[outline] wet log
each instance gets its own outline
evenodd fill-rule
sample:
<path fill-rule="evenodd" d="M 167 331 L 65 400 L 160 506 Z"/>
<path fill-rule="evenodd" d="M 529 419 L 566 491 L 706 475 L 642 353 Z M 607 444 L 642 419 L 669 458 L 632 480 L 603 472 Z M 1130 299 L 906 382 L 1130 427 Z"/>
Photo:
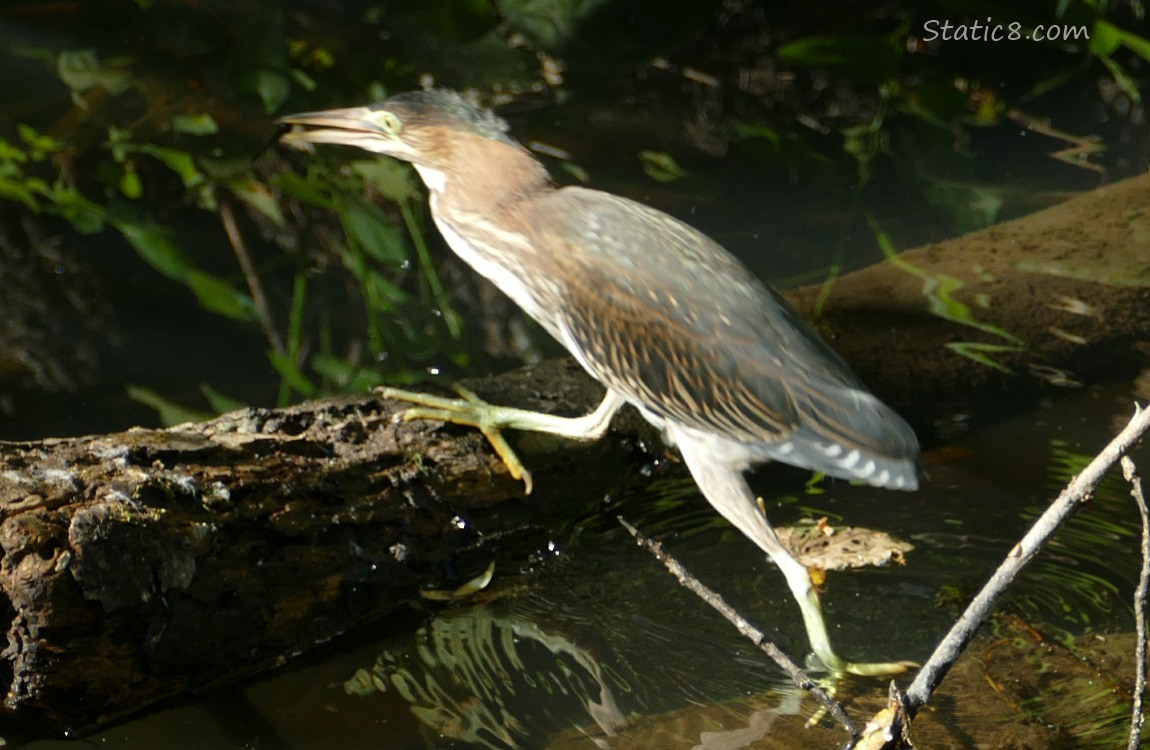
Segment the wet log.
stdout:
<path fill-rule="evenodd" d="M 904 253 L 896 259 L 850 273 L 829 284 L 797 290 L 786 295 L 819 329 L 878 395 L 905 414 L 928 441 L 932 419 L 958 413 L 978 415 L 987 406 L 1000 418 L 1006 396 L 1023 409 L 1035 397 L 1093 382 L 1129 377 L 1149 364 L 1146 347 L 1150 334 L 1150 191 L 1150 175 L 1141 175 L 1085 194 L 1026 217 Z"/>
<path fill-rule="evenodd" d="M 526 443 L 533 466 L 551 478 L 528 497 L 474 430 L 392 419 L 400 405 L 368 395 L 324 400 L 282 410 L 249 409 L 197 424 L 68 439 L 0 444 L 0 616 L 8 629 L 0 677 L 9 686 L 4 705 L 9 713 L 78 730 L 106 722 L 157 700 L 274 666 L 355 626 L 419 606 L 421 586 L 451 588 L 494 563 L 505 578 L 520 571 L 535 553 L 542 553 L 562 524 L 588 514 L 630 460 L 625 442 L 611 439 L 574 451 L 556 441 Z M 592 381 L 576 373 L 574 363 L 556 361 L 499 379 L 469 383 L 482 396 L 562 413 L 581 414 L 601 397 Z M 579 475 L 587 507 L 580 508 L 560 479 L 566 466 L 590 463 L 602 470 Z"/>
<path fill-rule="evenodd" d="M 108 721 L 163 697 L 252 673 L 364 623 L 417 606 L 421 586 L 466 580 L 494 560 L 503 572 L 521 570 L 564 523 L 588 513 L 654 435 L 632 411 L 619 416 L 609 439 L 582 448 L 539 436 L 521 436 L 517 443 L 537 477 L 535 494 L 528 498 L 475 431 L 421 422 L 394 424 L 395 404 L 366 396 L 324 400 L 282 410 L 245 410 L 201 424 L 78 438 L 0 444 L 0 617 L 7 626 L 7 644 L 0 667 L 9 715 L 37 716 L 77 729 Z M 788 295 L 872 386 L 925 432 L 934 418 L 971 409 L 985 393 L 1031 392 L 1132 369 L 1131 345 L 1150 331 L 1150 175 L 1101 189 L 1027 218 L 918 250 L 838 279 L 828 288 L 798 290 Z M 556 362 L 470 385 L 490 401 L 567 414 L 582 414 L 598 402 L 602 392 L 570 362 Z M 588 507 L 575 507 L 568 479 L 575 477 Z"/>

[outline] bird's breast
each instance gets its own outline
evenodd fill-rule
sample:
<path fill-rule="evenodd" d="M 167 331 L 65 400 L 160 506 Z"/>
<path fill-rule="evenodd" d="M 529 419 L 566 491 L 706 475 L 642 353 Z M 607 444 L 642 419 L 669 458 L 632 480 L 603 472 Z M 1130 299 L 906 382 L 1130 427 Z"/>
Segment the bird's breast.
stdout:
<path fill-rule="evenodd" d="M 454 211 L 450 219 L 439 208 L 440 198 L 432 192 L 431 203 L 432 215 L 438 229 L 451 249 L 474 270 L 492 283 L 553 335 L 558 337 L 558 329 L 554 320 L 555 302 L 548 303 L 559 295 L 559 289 L 547 276 L 528 266 L 535 253 L 529 238 L 522 233 L 501 227 L 480 214 L 463 211 Z"/>

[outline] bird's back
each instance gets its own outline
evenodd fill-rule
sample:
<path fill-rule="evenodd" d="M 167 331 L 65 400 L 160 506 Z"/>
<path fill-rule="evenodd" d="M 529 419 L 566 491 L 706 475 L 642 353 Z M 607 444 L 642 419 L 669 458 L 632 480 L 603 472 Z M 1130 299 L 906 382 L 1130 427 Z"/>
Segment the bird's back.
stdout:
<path fill-rule="evenodd" d="M 563 188 L 540 200 L 534 210 L 546 212 L 547 220 L 530 222 L 529 236 L 537 247 L 547 248 L 554 267 L 550 280 L 561 279 L 563 317 L 547 325 L 594 376 L 642 409 L 648 417 L 679 432 L 726 440 L 746 452 L 747 462 L 774 459 L 841 477 L 861 479 L 880 486 L 914 488 L 918 444 L 912 430 L 896 413 L 869 393 L 846 364 L 775 291 L 760 281 L 722 247 L 693 228 L 665 214 L 627 199 L 584 188 Z"/>

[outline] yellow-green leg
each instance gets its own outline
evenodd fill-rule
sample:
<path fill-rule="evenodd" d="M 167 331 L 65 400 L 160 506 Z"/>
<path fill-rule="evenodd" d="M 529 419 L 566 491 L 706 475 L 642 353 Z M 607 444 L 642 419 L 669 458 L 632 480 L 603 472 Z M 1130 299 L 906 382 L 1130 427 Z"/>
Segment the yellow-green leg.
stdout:
<path fill-rule="evenodd" d="M 401 417 L 404 421 L 428 419 L 475 427 L 486 437 L 507 468 L 512 477 L 524 481 L 526 494 L 530 494 L 533 486 L 531 476 L 502 434 L 502 430 L 507 428 L 551 434 L 575 440 L 588 441 L 599 439 L 605 433 L 614 415 L 624 403 L 623 398 L 609 389 L 600 405 L 592 412 L 581 417 L 561 417 L 544 413 L 490 404 L 465 387 L 456 384 L 452 387 L 462 398 L 454 399 L 387 387 L 379 389 L 381 397 L 404 401 L 418 405 L 402 412 Z"/>
<path fill-rule="evenodd" d="M 900 673 L 915 665 L 911 662 L 857 663 L 842 659 L 833 649 L 822 612 L 818 593 L 805 566 L 798 561 L 783 544 L 759 507 L 743 477 L 741 467 L 733 467 L 716 460 L 713 449 L 689 433 L 672 431 L 672 437 L 678 445 L 685 462 L 703 493 L 713 507 L 762 549 L 782 572 L 790 590 L 800 609 L 811 649 L 822 664 L 833 673 L 871 676 Z"/>

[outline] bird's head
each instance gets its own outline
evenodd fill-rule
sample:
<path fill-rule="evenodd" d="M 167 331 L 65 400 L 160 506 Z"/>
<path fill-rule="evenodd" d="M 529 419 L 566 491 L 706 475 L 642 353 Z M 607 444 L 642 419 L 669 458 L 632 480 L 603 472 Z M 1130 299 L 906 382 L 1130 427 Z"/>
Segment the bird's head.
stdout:
<path fill-rule="evenodd" d="M 281 125 L 292 127 L 281 137 L 286 144 L 298 147 L 320 143 L 350 145 L 410 162 L 420 169 L 447 174 L 457 171 L 460 159 L 498 158 L 503 149 L 523 150 L 506 132 L 507 124 L 489 111 L 473 105 L 455 92 L 436 90 L 404 93 L 372 105 L 289 115 L 278 120 Z"/>

